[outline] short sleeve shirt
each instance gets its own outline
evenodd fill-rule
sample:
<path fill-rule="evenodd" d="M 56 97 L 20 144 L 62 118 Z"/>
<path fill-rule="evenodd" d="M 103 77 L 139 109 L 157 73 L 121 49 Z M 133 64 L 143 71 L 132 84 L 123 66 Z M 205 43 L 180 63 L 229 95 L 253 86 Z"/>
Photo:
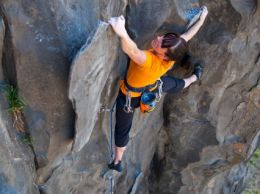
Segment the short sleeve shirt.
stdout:
<path fill-rule="evenodd" d="M 127 82 L 130 86 L 138 88 L 147 86 L 153 84 L 170 69 L 174 66 L 174 61 L 167 61 L 163 60 L 155 55 L 150 49 L 149 51 L 145 51 L 146 57 L 146 61 L 141 65 L 136 64 L 134 61 L 130 60 L 130 62 L 127 73 L 126 78 Z M 126 94 L 126 89 L 123 79 L 120 83 L 120 88 L 123 93 Z M 131 97 L 136 97 L 140 96 L 140 93 L 132 92 L 130 93 Z"/>

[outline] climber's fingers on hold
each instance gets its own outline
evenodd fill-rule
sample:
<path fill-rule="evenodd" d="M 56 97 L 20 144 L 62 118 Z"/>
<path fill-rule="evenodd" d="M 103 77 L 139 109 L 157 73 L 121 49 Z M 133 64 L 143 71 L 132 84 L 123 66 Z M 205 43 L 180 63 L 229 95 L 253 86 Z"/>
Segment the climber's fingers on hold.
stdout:
<path fill-rule="evenodd" d="M 125 19 L 123 15 L 122 16 L 121 14 L 120 19 L 124 21 Z"/>
<path fill-rule="evenodd" d="M 208 10 L 206 6 L 202 6 L 202 12 L 201 16 L 205 18 L 206 18 L 206 17 L 208 14 Z"/>
<path fill-rule="evenodd" d="M 112 25 L 112 26 L 117 24 L 119 22 L 123 22 L 121 21 L 125 22 L 125 19 L 123 15 L 122 15 L 118 17 L 111 17 L 108 21 L 108 23 Z"/>

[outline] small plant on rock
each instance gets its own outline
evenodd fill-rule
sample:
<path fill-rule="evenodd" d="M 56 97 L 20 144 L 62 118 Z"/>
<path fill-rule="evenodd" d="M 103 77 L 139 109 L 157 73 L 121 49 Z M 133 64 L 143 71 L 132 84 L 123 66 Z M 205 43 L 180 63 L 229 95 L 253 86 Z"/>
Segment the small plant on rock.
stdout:
<path fill-rule="evenodd" d="M 258 189 L 254 190 L 246 191 L 242 194 L 260 194 L 260 190 L 256 190 Z"/>
<path fill-rule="evenodd" d="M 23 143 L 28 145 L 30 146 L 34 145 L 32 143 L 32 139 L 30 135 L 31 134 L 25 133 L 20 137 L 22 138 L 20 138 Z"/>
<path fill-rule="evenodd" d="M 253 173 L 250 181 L 249 184 L 246 189 L 243 193 L 244 194 L 260 194 L 259 183 L 260 173 L 259 175 L 260 165 L 260 148 L 257 148 L 254 153 L 252 157 L 249 162 L 250 165 L 249 166 L 251 170 L 249 170 Z"/>
<path fill-rule="evenodd" d="M 25 106 L 25 102 L 22 99 L 18 94 L 18 92 L 17 88 L 11 85 L 7 85 L 7 90 L 6 88 L 8 102 L 9 104 L 9 109 L 8 109 L 11 113 L 13 117 L 13 125 L 16 129 L 18 131 L 24 133 L 26 132 L 24 124 L 22 117 L 22 112 Z"/>
<path fill-rule="evenodd" d="M 251 165 L 252 165 L 256 166 L 258 161 L 260 158 L 260 148 L 256 149 L 256 150 L 250 161 L 249 161 Z M 259 191 L 260 193 L 260 190 Z"/>

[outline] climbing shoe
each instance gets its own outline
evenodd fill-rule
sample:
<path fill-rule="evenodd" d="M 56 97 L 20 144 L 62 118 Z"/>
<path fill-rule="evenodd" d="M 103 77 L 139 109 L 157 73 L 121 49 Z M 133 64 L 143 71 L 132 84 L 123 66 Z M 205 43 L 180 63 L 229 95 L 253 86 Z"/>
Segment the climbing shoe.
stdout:
<path fill-rule="evenodd" d="M 203 72 L 203 67 L 200 65 L 202 64 L 196 63 L 194 69 L 193 74 L 195 74 L 198 80 L 200 80 Z"/>
<path fill-rule="evenodd" d="M 123 168 L 120 160 L 115 166 L 114 162 L 114 160 L 112 163 L 108 164 L 108 168 L 114 170 L 119 171 L 117 172 L 122 172 Z"/>

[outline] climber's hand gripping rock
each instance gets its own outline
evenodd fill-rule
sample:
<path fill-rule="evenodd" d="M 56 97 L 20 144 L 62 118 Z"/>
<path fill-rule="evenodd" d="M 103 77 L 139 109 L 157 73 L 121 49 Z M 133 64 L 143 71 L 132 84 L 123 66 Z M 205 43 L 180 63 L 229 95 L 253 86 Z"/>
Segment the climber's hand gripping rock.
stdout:
<path fill-rule="evenodd" d="M 119 37 L 123 37 L 127 36 L 127 32 L 125 28 L 125 19 L 123 15 L 122 15 L 118 17 L 113 17 L 108 20 L 108 22 L 112 27 L 115 32 Z"/>

